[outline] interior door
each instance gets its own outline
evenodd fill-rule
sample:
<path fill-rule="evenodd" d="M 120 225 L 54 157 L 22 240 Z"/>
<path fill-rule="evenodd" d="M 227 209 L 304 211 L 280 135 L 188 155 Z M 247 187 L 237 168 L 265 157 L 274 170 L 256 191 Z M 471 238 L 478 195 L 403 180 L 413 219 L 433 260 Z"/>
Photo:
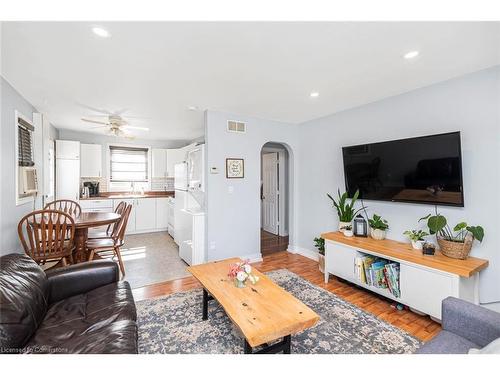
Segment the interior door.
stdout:
<path fill-rule="evenodd" d="M 267 153 L 262 155 L 262 194 L 261 198 L 262 206 L 262 227 L 265 231 L 278 235 L 278 229 L 279 212 L 278 201 L 278 153 L 274 152 L 272 153 Z"/>

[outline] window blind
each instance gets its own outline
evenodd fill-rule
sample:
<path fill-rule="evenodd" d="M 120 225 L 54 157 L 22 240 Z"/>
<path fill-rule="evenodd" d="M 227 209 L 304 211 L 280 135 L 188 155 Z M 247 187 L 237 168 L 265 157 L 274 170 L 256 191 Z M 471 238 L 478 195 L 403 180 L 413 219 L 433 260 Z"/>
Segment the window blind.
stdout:
<path fill-rule="evenodd" d="M 148 181 L 148 149 L 142 148 L 110 146 L 110 181 L 115 182 L 144 182 Z"/>
<path fill-rule="evenodd" d="M 18 166 L 34 166 L 33 154 L 32 131 L 34 130 L 33 126 L 24 120 L 18 117 Z"/>

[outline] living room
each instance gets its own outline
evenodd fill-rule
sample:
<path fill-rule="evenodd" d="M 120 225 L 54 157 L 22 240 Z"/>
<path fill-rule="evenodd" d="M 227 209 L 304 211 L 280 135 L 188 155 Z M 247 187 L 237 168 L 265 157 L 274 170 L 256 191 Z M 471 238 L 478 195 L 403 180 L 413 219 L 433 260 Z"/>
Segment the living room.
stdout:
<path fill-rule="evenodd" d="M 238 354 L 293 354 L 288 365 L 304 371 L 317 359 L 326 367 L 345 356 L 348 368 L 357 360 L 355 354 L 395 354 L 388 366 L 403 366 L 406 359 L 419 366 L 458 366 L 448 358 L 466 360 L 461 370 L 492 364 L 472 354 L 500 353 L 500 241 L 498 236 L 500 200 L 495 193 L 500 182 L 500 22 L 488 14 L 488 22 L 479 16 L 411 20 L 395 13 L 389 23 L 385 17 L 366 17 L 367 22 L 320 18 L 255 20 L 236 14 L 196 21 L 181 15 L 177 21 L 125 15 L 73 18 L 70 13 L 49 8 L 39 17 L 20 16 L 14 5 L 1 22 L 2 53 L 1 90 L 2 176 L 0 214 L 0 348 L 2 353 L 127 354 L 171 354 L 153 357 L 183 361 L 185 354 L 224 354 L 228 365 L 238 366 Z M 261 245 L 271 236 L 287 241 L 269 252 Z M 217 356 L 193 356 L 199 368 Z M 371 367 L 389 356 L 366 356 Z M 265 364 L 280 365 L 266 355 Z M 98 356 L 114 362 L 120 356 Z M 124 357 L 131 363 L 142 355 Z M 455 354 L 450 357 L 425 354 Z"/>

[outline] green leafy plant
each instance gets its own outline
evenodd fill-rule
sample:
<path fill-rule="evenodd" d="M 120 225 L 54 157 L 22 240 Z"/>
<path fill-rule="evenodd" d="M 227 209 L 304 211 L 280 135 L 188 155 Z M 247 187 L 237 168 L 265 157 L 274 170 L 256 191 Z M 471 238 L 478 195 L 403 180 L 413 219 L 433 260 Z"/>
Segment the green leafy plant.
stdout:
<path fill-rule="evenodd" d="M 317 248 L 320 255 L 324 255 L 325 253 L 325 241 L 324 239 L 320 237 L 316 237 L 315 239 L 314 237 L 314 242 L 315 242 L 314 246 Z"/>
<path fill-rule="evenodd" d="M 430 234 L 422 230 L 406 230 L 403 234 L 408 237 L 411 241 L 422 241 L 426 238 L 425 237 L 429 235 Z"/>
<path fill-rule="evenodd" d="M 452 230 L 450 226 L 449 226 L 446 218 L 442 215 L 436 212 L 435 215 L 430 214 L 420 219 L 419 221 L 426 220 L 430 233 L 433 234 L 439 235 L 442 239 L 450 241 L 463 243 L 468 234 L 472 235 L 472 237 L 482 243 L 484 236 L 484 229 L 480 226 L 470 226 L 465 222 L 461 222 L 455 225 Z"/>
<path fill-rule="evenodd" d="M 383 219 L 382 218 L 382 217 L 376 214 L 375 213 L 371 219 L 368 219 L 369 226 L 373 229 L 377 229 L 382 230 L 384 231 L 388 229 L 389 227 L 387 220 Z"/>
<path fill-rule="evenodd" d="M 359 189 L 355 192 L 349 204 L 347 201 L 348 197 L 347 191 L 341 194 L 339 188 L 338 193 L 338 200 L 336 200 L 329 194 L 326 195 L 332 200 L 333 206 L 336 208 L 339 219 L 342 222 L 351 222 L 354 218 L 358 212 L 362 210 L 362 208 L 355 210 L 354 207 L 357 200 L 359 196 Z"/>

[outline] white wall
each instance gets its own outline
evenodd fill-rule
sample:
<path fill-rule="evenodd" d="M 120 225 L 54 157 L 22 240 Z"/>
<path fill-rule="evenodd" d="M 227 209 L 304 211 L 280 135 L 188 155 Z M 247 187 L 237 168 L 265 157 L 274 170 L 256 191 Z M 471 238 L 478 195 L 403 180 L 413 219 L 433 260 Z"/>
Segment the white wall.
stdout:
<path fill-rule="evenodd" d="M 289 152 L 291 173 L 290 180 L 292 185 L 290 195 L 292 200 L 297 187 L 295 177 L 297 170 L 295 160 L 299 158 L 298 151 L 297 125 L 253 118 L 244 116 L 211 111 L 205 113 L 206 161 L 208 169 L 206 185 L 207 189 L 207 256 L 209 260 L 220 259 L 237 256 L 247 257 L 253 259 L 260 257 L 260 200 L 261 150 L 263 145 L 268 142 L 278 142 L 286 144 Z M 225 158 L 244 158 L 245 174 L 245 179 L 225 179 Z M 228 120 L 244 121 L 247 125 L 245 134 L 228 133 L 226 129 Z M 218 167 L 219 174 L 210 174 L 210 167 Z M 290 235 L 290 243 L 294 241 L 294 223 Z M 294 204 L 292 204 L 290 214 L 292 218 Z M 228 192 L 231 187 L 233 192 Z"/>
<path fill-rule="evenodd" d="M 297 215 L 299 219 L 297 245 L 302 248 L 313 249 L 312 239 L 322 232 L 335 230 L 338 219 L 325 193 L 345 189 L 341 150 L 343 146 L 461 130 L 465 208 L 439 207 L 440 211 L 453 223 L 464 220 L 471 224 L 484 226 L 486 234 L 482 244 L 476 243 L 471 255 L 488 259 L 490 263 L 488 269 L 481 273 L 480 280 L 481 303 L 500 300 L 500 103 L 500 66 L 486 70 L 464 76 L 302 124 L 299 127 L 299 203 Z M 388 219 L 390 225 L 389 238 L 404 241 L 403 230 L 418 227 L 417 219 L 433 211 L 433 206 L 423 205 L 366 201 L 369 216 L 375 212 Z"/>
<path fill-rule="evenodd" d="M 31 121 L 33 120 L 33 113 L 38 111 L 27 101 L 2 77 L 0 77 L 1 103 L 1 127 L 0 131 L 1 137 L 0 141 L 1 171 L 2 182 L 0 188 L 0 255 L 22 251 L 17 232 L 17 226 L 20 219 L 35 208 L 34 203 L 32 202 L 16 206 L 15 195 L 15 169 L 16 165 L 15 144 L 15 135 L 16 127 L 15 110 Z M 42 156 L 42 129 L 35 127 L 34 136 L 34 160 L 40 177 L 42 175 L 41 169 L 43 165 Z M 38 194 L 35 204 L 37 208 L 41 208 L 42 200 L 42 194 Z M 51 126 L 51 137 L 57 137 L 57 130 Z M 40 188 L 44 185 L 39 181 Z"/>

